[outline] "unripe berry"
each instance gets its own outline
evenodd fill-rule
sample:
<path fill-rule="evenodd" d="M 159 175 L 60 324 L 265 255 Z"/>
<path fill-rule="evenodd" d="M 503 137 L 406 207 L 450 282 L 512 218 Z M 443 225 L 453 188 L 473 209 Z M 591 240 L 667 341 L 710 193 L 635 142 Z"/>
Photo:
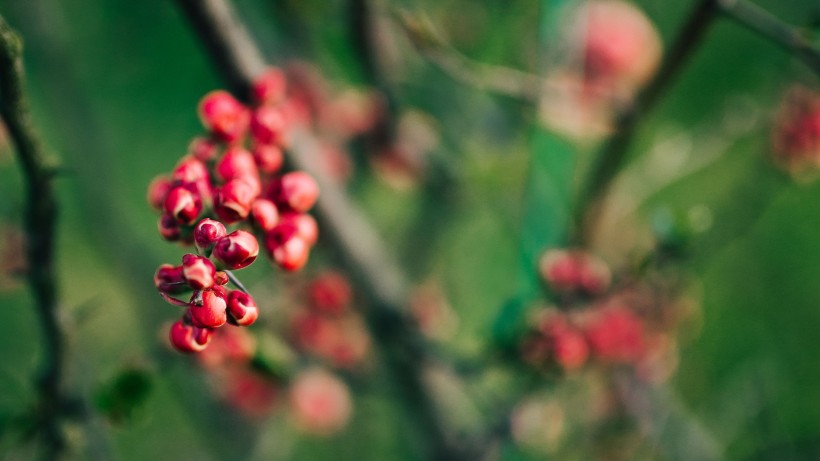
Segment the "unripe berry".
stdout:
<path fill-rule="evenodd" d="M 189 288 L 184 277 L 182 266 L 174 266 L 170 264 L 162 264 L 157 269 L 154 276 L 154 283 L 156 288 L 161 292 L 172 294 L 185 291 Z"/>
<path fill-rule="evenodd" d="M 239 290 L 234 290 L 229 293 L 227 303 L 227 308 L 230 315 L 229 320 L 233 323 L 240 326 L 247 326 L 253 324 L 258 317 L 258 308 L 254 300 L 250 295 Z"/>
<path fill-rule="evenodd" d="M 306 242 L 308 246 L 314 246 L 318 238 L 318 225 L 316 221 L 311 215 L 304 213 L 287 212 L 280 215 L 279 224 L 286 224 L 294 227 L 297 235 Z"/>
<path fill-rule="evenodd" d="M 213 160 L 218 156 L 219 150 L 216 142 L 210 138 L 202 137 L 194 137 L 189 145 L 188 151 L 193 157 L 203 162 L 209 162 Z"/>
<path fill-rule="evenodd" d="M 203 205 L 200 196 L 185 186 L 178 186 L 171 189 L 168 193 L 164 202 L 164 209 L 167 215 L 172 216 L 175 220 L 181 224 L 191 224 L 196 221 L 203 209 Z"/>
<path fill-rule="evenodd" d="M 225 152 L 216 164 L 215 169 L 216 174 L 221 180 L 226 182 L 239 177 L 248 176 L 258 176 L 258 170 L 253 155 L 241 146 L 231 146 Z"/>
<path fill-rule="evenodd" d="M 352 412 L 352 404 L 350 394 L 346 385 L 333 375 L 320 369 L 315 369 L 301 373 L 292 383 L 290 395 L 291 408 L 297 424 L 302 430 L 322 435 L 327 435 L 337 432 L 347 424 Z"/>
<path fill-rule="evenodd" d="M 182 268 L 183 274 L 190 287 L 196 290 L 200 290 L 210 288 L 215 285 L 215 281 L 216 269 L 214 265 L 208 258 L 191 254 L 185 254 L 182 259 Z"/>
<path fill-rule="evenodd" d="M 253 222 L 261 231 L 266 232 L 272 230 L 278 223 L 280 218 L 278 210 L 275 204 L 270 200 L 259 198 L 254 201 L 251 210 L 251 215 Z"/>
<path fill-rule="evenodd" d="M 196 294 L 194 296 L 188 310 L 191 316 L 191 320 L 194 325 L 205 328 L 216 328 L 225 324 L 227 320 L 227 304 L 223 290 L 213 289 L 209 289 L 201 291 L 201 305 L 195 305 L 198 301 Z"/>
<path fill-rule="evenodd" d="M 199 352 L 205 349 L 211 337 L 211 330 L 186 324 L 181 320 L 172 325 L 169 336 L 171 344 L 179 351 L 188 353 Z"/>
<path fill-rule="evenodd" d="M 309 174 L 300 171 L 296 171 L 285 174 L 277 180 L 272 182 L 268 192 L 269 197 L 278 205 L 282 208 L 299 212 L 306 212 L 314 205 L 318 198 L 319 194 L 319 188 L 317 183 Z"/>
<path fill-rule="evenodd" d="M 255 101 L 260 105 L 274 104 L 281 101 L 284 97 L 286 92 L 286 78 L 284 72 L 278 68 L 274 67 L 269 67 L 266 71 L 255 80 L 253 84 L 252 93 Z"/>
<path fill-rule="evenodd" d="M 341 273 L 329 271 L 320 275 L 312 280 L 307 289 L 310 302 L 312 307 L 319 311 L 336 314 L 344 311 L 348 306 L 352 299 L 352 289 L 346 278 Z"/>
<path fill-rule="evenodd" d="M 217 190 L 214 202 L 214 211 L 218 216 L 222 220 L 229 224 L 243 220 L 247 217 L 250 212 L 252 204 L 257 195 L 258 195 L 251 184 L 240 179 L 235 179 L 230 181 Z"/>
<path fill-rule="evenodd" d="M 279 108 L 270 106 L 261 106 L 254 111 L 251 120 L 250 128 L 252 137 L 255 143 L 282 145 L 285 139 L 285 132 L 287 128 L 286 120 L 282 112 Z"/>
<path fill-rule="evenodd" d="M 231 270 L 244 268 L 252 263 L 257 257 L 259 250 L 259 246 L 255 237 L 248 232 L 241 230 L 236 230 L 219 240 L 214 247 L 213 256 L 221 265 Z"/>
<path fill-rule="evenodd" d="M 204 126 L 221 139 L 230 143 L 239 140 L 247 132 L 249 120 L 249 110 L 228 92 L 221 90 L 209 92 L 201 101 L 199 107 L 199 114 Z"/>
<path fill-rule="evenodd" d="M 221 222 L 207 218 L 200 221 L 194 229 L 194 233 L 193 234 L 196 247 L 200 253 L 208 255 L 218 240 L 227 235 L 226 227 Z"/>
<path fill-rule="evenodd" d="M 295 271 L 301 269 L 307 262 L 309 254 L 310 246 L 298 233 L 298 229 L 293 224 L 287 223 L 281 223 L 266 234 L 265 244 L 269 257 L 278 265 L 285 270 L 290 271 Z"/>
<path fill-rule="evenodd" d="M 182 231 L 179 223 L 173 216 L 166 214 L 162 214 L 158 220 L 158 230 L 160 234 L 165 240 L 172 241 L 180 240 Z"/>
<path fill-rule="evenodd" d="M 284 161 L 284 157 L 281 148 L 275 145 L 265 144 L 255 144 L 252 151 L 255 162 L 260 171 L 266 174 L 274 173 L 280 170 Z"/>
<path fill-rule="evenodd" d="M 172 180 L 167 176 L 161 175 L 154 178 L 151 182 L 148 187 L 147 199 L 149 204 L 156 210 L 162 210 L 164 205 L 165 198 L 172 186 Z"/>

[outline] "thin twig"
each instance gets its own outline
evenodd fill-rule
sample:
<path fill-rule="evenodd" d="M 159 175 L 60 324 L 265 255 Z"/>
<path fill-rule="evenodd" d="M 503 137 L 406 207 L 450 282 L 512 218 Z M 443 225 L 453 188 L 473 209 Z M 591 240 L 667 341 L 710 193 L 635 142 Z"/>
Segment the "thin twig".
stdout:
<path fill-rule="evenodd" d="M 794 53 L 799 57 L 815 72 L 820 74 L 820 49 L 814 46 L 811 42 L 799 29 L 784 22 L 762 8 L 750 2 L 742 0 L 718 0 L 717 4 L 723 14 L 740 24 L 780 45 L 785 49 Z"/>
<path fill-rule="evenodd" d="M 399 266 L 389 257 L 390 253 L 361 210 L 351 201 L 341 187 L 328 178 L 318 166 L 318 141 L 307 131 L 293 132 L 288 157 L 291 167 L 306 171 L 316 178 L 322 193 L 315 210 L 324 233 L 339 251 L 362 291 L 369 296 L 371 307 L 364 312 L 393 378 L 403 395 L 406 408 L 418 427 L 427 436 L 432 452 L 428 459 L 439 460 L 453 460 L 468 459 L 450 440 L 449 435 L 437 413 L 433 400 L 422 382 L 423 372 L 427 358 L 423 343 L 412 321 L 403 309 L 407 293 L 406 278 Z M 249 85 L 265 66 L 257 47 L 225 0 L 177 0 L 212 58 L 217 69 L 240 98 L 247 98 Z"/>
<path fill-rule="evenodd" d="M 60 425 L 67 401 L 62 389 L 65 362 L 65 336 L 58 318 L 57 296 L 58 291 L 54 257 L 57 211 L 57 205 L 52 181 L 54 169 L 47 159 L 43 145 L 36 134 L 31 119 L 25 94 L 24 71 L 22 61 L 22 40 L 10 26 L 0 16 L 0 111 L 14 143 L 26 185 L 25 226 L 27 236 L 26 247 L 28 262 L 27 279 L 34 297 L 42 333 L 43 361 L 38 379 L 39 396 L 38 419 L 43 439 L 43 459 L 54 460 L 64 458 L 67 447 Z"/>
<path fill-rule="evenodd" d="M 618 116 L 615 123 L 615 132 L 603 147 L 591 169 L 575 205 L 575 243 L 583 246 L 590 243 L 602 212 L 603 201 L 612 181 L 622 166 L 640 121 L 646 113 L 653 109 L 663 93 L 673 81 L 698 45 L 718 13 L 717 0 L 700 0 L 693 10 L 679 33 L 656 75 L 640 93 L 633 104 L 623 110 Z"/>

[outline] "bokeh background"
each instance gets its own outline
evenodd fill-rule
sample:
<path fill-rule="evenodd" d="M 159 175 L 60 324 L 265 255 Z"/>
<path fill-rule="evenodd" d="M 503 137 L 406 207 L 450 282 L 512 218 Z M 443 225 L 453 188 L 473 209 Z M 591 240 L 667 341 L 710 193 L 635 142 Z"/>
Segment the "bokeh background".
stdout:
<path fill-rule="evenodd" d="M 94 399 L 125 370 L 140 370 L 135 408 L 118 422 L 94 417 L 89 438 L 80 434 L 88 427 L 74 427 L 82 459 L 334 459 L 418 459 L 412 427 L 378 366 L 351 378 L 355 409 L 348 428 L 330 437 L 305 436 L 292 428 L 284 411 L 252 422 L 209 395 L 207 376 L 187 357 L 165 350 L 162 325 L 179 315 L 156 295 L 150 279 L 159 263 L 178 260 L 183 250 L 158 238 L 155 215 L 145 201 L 146 186 L 155 175 L 171 169 L 201 128 L 195 110 L 201 96 L 222 84 L 174 2 L 110 0 L 0 0 L 0 14 L 24 36 L 29 90 L 36 126 L 63 166 L 57 179 L 60 203 L 59 260 L 61 304 L 70 333 L 71 384 Z M 723 459 L 817 459 L 820 454 L 820 367 L 817 353 L 820 309 L 820 182 L 794 181 L 772 164 L 770 134 L 774 112 L 785 90 L 797 82 L 816 88 L 817 78 L 786 50 L 727 19 L 718 20 L 660 103 L 641 123 L 627 169 L 614 188 L 625 204 L 599 240 L 600 253 L 613 260 L 629 253 L 623 242 L 637 242 L 649 232 L 683 232 L 687 255 L 677 263 L 695 279 L 689 293 L 701 305 L 699 317 L 680 342 L 678 368 L 667 384 L 677 403 L 675 416 L 658 420 L 659 442 L 675 448 L 678 420 L 697 426 L 721 447 Z M 423 188 L 393 189 L 369 168 L 358 145 L 350 149 L 356 170 L 346 189 L 361 203 L 415 283 L 434 282 L 442 289 L 459 319 L 458 328 L 441 342 L 442 354 L 482 357 L 497 313 L 520 285 L 520 226 L 524 219 L 533 130 L 538 121 L 532 103 L 484 91 L 457 81 L 421 56 L 396 26 L 385 36 L 393 41 L 402 64 L 391 70 L 390 83 L 401 109 L 423 113 L 438 134 L 437 152 L 456 173 L 457 183 L 428 194 Z M 35 402 L 32 379 L 38 365 L 40 334 L 29 293 L 19 277 L 22 183 L 9 143 L 0 148 L 0 310 L 0 457 L 25 460 L 35 450 L 25 445 L 13 421 Z M 344 1 L 238 0 L 233 3 L 272 63 L 298 58 L 314 63 L 338 90 L 367 84 L 350 38 Z M 428 16 L 454 47 L 474 60 L 538 73 L 544 65 L 539 39 L 541 10 L 537 1 L 413 0 L 396 4 Z M 302 283 L 299 275 L 286 275 L 263 262 L 248 270 L 247 284 L 273 294 L 260 302 L 263 315 L 275 316 L 289 298 L 276 295 Z M 635 2 L 656 26 L 666 46 L 693 2 L 644 0 Z M 820 18 L 819 4 L 804 0 L 769 0 L 756 2 L 789 23 L 815 27 Z M 334 264 L 333 252 L 321 243 L 305 273 Z M 686 459 L 686 446 L 669 451 L 656 449 L 646 459 Z M 542 456 L 508 449 L 504 459 L 537 459 Z M 597 142 L 579 143 L 579 155 L 595 155 Z M 496 375 L 476 377 L 481 386 L 492 386 Z"/>

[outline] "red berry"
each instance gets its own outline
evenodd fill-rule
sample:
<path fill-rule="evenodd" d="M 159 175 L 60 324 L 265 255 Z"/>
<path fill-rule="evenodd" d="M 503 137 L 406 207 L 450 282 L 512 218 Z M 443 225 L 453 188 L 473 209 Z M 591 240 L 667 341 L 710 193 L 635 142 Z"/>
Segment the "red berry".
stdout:
<path fill-rule="evenodd" d="M 248 294 L 238 290 L 230 291 L 228 296 L 227 307 L 232 323 L 241 326 L 247 326 L 253 324 L 258 317 L 258 308 L 253 298 Z"/>
<path fill-rule="evenodd" d="M 201 253 L 205 253 L 210 252 L 217 241 L 228 234 L 225 227 L 221 222 L 207 218 L 200 221 L 194 229 L 194 241 L 197 248 Z"/>
<path fill-rule="evenodd" d="M 172 181 L 167 175 L 162 175 L 154 178 L 149 185 L 147 196 L 148 203 L 156 210 L 162 210 L 164 205 L 165 198 L 172 186 Z"/>
<path fill-rule="evenodd" d="M 259 170 L 264 173 L 269 174 L 274 173 L 280 170 L 284 161 L 284 157 L 281 148 L 275 145 L 267 144 L 255 144 L 253 148 L 252 154 Z"/>
<path fill-rule="evenodd" d="M 273 104 L 279 102 L 284 98 L 286 91 L 286 78 L 284 72 L 278 68 L 274 67 L 270 67 L 254 81 L 252 90 L 254 99 L 259 105 Z"/>
<path fill-rule="evenodd" d="M 248 232 L 241 230 L 236 230 L 219 240 L 214 247 L 213 256 L 222 265 L 231 270 L 243 268 L 251 264 L 256 258 L 258 254 L 259 248 L 258 242 L 254 236 Z"/>
<path fill-rule="evenodd" d="M 253 155 L 245 149 L 239 146 L 230 146 L 216 164 L 215 169 L 216 175 L 225 182 L 244 176 L 258 176 L 258 170 Z"/>
<path fill-rule="evenodd" d="M 191 224 L 196 221 L 203 209 L 202 201 L 199 195 L 188 187 L 184 186 L 178 186 L 171 189 L 166 196 L 164 203 L 164 209 L 167 215 L 172 216 L 179 224 Z"/>
<path fill-rule="evenodd" d="M 191 320 L 194 325 L 205 328 L 216 328 L 225 324 L 227 320 L 227 305 L 224 290 L 211 289 L 201 291 L 201 305 L 197 305 L 197 296 L 195 293 L 188 310 L 191 316 Z"/>
<path fill-rule="evenodd" d="M 243 220 L 248 216 L 251 210 L 252 203 L 258 194 L 252 185 L 245 181 L 240 179 L 235 179 L 230 181 L 217 190 L 214 202 L 214 211 L 220 219 L 229 224 Z"/>
<path fill-rule="evenodd" d="M 319 194 L 319 188 L 317 183 L 309 174 L 300 171 L 296 171 L 285 174 L 271 184 L 268 194 L 273 201 L 282 208 L 299 212 L 306 212 L 314 205 L 318 198 Z"/>
<path fill-rule="evenodd" d="M 199 114 L 204 126 L 221 139 L 228 142 L 235 142 L 244 136 L 248 129 L 249 117 L 249 110 L 228 92 L 221 90 L 211 92 L 204 96 L 199 105 Z"/>
<path fill-rule="evenodd" d="M 154 283 L 156 288 L 161 292 L 172 294 L 181 292 L 189 289 L 184 276 L 182 266 L 174 266 L 170 264 L 162 264 L 157 269 L 154 276 Z"/>
<path fill-rule="evenodd" d="M 280 218 L 278 210 L 275 204 L 270 200 L 259 198 L 252 203 L 251 216 L 255 225 L 264 232 L 269 231 L 278 224 Z"/>
<path fill-rule="evenodd" d="M 182 259 L 182 271 L 184 276 L 190 287 L 196 290 L 200 290 L 213 287 L 215 284 L 216 269 L 214 265 L 208 258 L 191 254 L 185 254 Z"/>
<path fill-rule="evenodd" d="M 263 106 L 256 109 L 252 114 L 250 127 L 252 137 L 255 143 L 264 144 L 283 145 L 287 126 L 286 120 L 282 112 L 279 108 L 270 106 Z"/>
<path fill-rule="evenodd" d="M 199 352 L 205 349 L 211 337 L 211 330 L 186 324 L 182 321 L 178 321 L 172 325 L 169 333 L 169 337 L 172 345 L 178 350 L 186 353 Z"/>

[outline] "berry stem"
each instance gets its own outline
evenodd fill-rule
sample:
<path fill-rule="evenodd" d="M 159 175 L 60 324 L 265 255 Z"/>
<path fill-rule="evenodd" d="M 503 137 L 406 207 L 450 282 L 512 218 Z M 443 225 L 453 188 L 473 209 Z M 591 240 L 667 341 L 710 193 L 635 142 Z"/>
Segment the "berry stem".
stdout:
<path fill-rule="evenodd" d="M 26 185 L 25 219 L 26 241 L 26 251 L 28 262 L 27 278 L 35 303 L 42 332 L 43 355 L 41 367 L 37 381 L 39 397 L 37 418 L 43 440 L 41 455 L 43 459 L 54 460 L 65 458 L 67 445 L 60 426 L 61 419 L 68 400 L 62 389 L 65 364 L 65 333 L 60 325 L 58 307 L 58 287 L 54 258 L 57 215 L 57 205 L 53 184 L 55 167 L 47 158 L 43 144 L 36 134 L 30 115 L 25 94 L 25 80 L 22 59 L 23 42 L 18 34 L 0 16 L 0 112 L 13 141 Z"/>
<path fill-rule="evenodd" d="M 742 0 L 717 0 L 718 7 L 723 14 L 734 21 L 767 38 L 798 56 L 808 66 L 816 73 L 820 74 L 820 49 L 812 45 L 811 41 L 802 33 L 800 29 L 783 22 L 766 10 L 750 2 Z"/>
<path fill-rule="evenodd" d="M 632 104 L 622 109 L 615 121 L 614 133 L 605 143 L 590 170 L 575 204 L 575 217 L 574 242 L 580 246 L 589 246 L 592 240 L 602 212 L 606 194 L 613 180 L 623 165 L 637 129 L 646 114 L 654 108 L 667 88 L 671 85 L 701 41 L 707 30 L 717 16 L 718 11 L 718 0 L 702 0 L 694 7 L 678 34 L 655 76 L 639 94 Z"/>
<path fill-rule="evenodd" d="M 223 271 L 227 274 L 229 280 L 241 291 L 247 294 L 249 294 L 249 292 L 239 279 L 236 276 L 232 271 L 227 270 Z"/>

